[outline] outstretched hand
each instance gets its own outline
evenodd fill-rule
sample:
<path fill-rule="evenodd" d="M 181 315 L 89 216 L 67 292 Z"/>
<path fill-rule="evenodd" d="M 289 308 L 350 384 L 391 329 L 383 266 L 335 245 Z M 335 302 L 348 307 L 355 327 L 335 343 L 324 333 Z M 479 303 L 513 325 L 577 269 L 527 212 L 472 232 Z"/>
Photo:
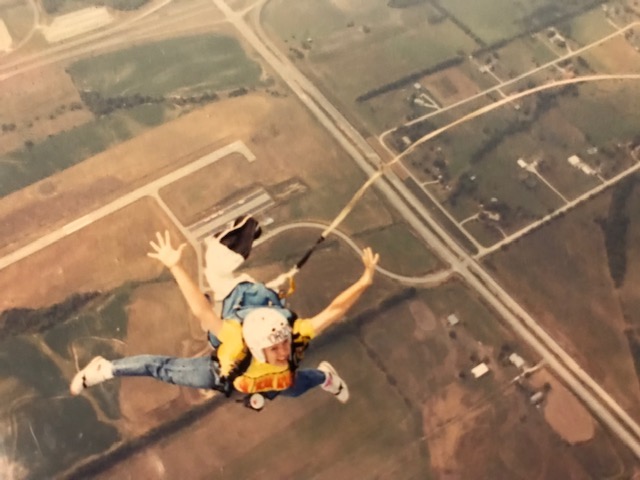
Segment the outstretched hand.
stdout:
<path fill-rule="evenodd" d="M 149 241 L 150 245 L 154 251 L 147 254 L 150 257 L 158 260 L 169 269 L 175 266 L 180 260 L 183 249 L 186 247 L 186 243 L 182 243 L 176 248 L 172 247 L 169 233 L 166 229 L 163 236 L 160 232 L 156 232 L 157 243 L 153 241 Z"/>
<path fill-rule="evenodd" d="M 376 267 L 379 260 L 379 254 L 375 253 L 375 255 L 370 247 L 366 247 L 363 251 L 362 255 L 362 259 L 365 269 L 363 274 L 362 279 L 369 284 L 372 283 Z"/>

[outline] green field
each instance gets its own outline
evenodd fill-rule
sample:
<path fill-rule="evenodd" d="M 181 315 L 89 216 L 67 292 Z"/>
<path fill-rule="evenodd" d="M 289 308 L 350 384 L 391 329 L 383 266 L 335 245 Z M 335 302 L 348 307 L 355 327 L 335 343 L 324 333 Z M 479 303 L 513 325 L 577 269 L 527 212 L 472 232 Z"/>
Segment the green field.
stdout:
<path fill-rule="evenodd" d="M 353 101 L 356 97 L 372 89 L 397 80 L 417 71 L 432 67 L 455 56 L 458 51 L 469 52 L 472 47 L 472 42 L 450 22 L 444 22 L 436 26 L 425 25 L 421 28 L 376 34 L 372 31 L 369 38 L 365 37 L 356 42 L 342 45 L 339 50 L 334 50 L 327 54 L 316 55 L 313 49 L 309 57 L 314 69 L 332 91 L 344 99 Z"/>
<path fill-rule="evenodd" d="M 462 0 L 440 0 L 440 4 L 486 43 L 490 44 L 516 36 L 529 30 L 538 30 L 547 25 L 551 24 L 563 15 L 575 12 L 591 2 L 587 0 L 580 0 L 576 2 L 556 2 L 552 0 L 534 0 L 525 2 L 509 0 L 476 0 L 472 1 Z"/>
<path fill-rule="evenodd" d="M 599 8 L 587 12 L 574 18 L 567 24 L 571 38 L 582 45 L 586 45 L 598 40 L 614 32 L 615 28 L 609 23 L 603 10 Z"/>
<path fill-rule="evenodd" d="M 474 220 L 464 224 L 464 228 L 471 235 L 483 246 L 488 247 L 501 240 L 504 238 L 500 231 L 490 223 L 480 222 L 482 221 Z"/>
<path fill-rule="evenodd" d="M 557 58 L 541 41 L 535 38 L 526 37 L 509 43 L 504 47 L 498 50 L 499 60 L 498 65 L 507 73 L 507 77 L 509 78 L 523 74 L 539 66 L 547 63 Z"/>
<path fill-rule="evenodd" d="M 441 262 L 407 226 L 403 224 L 394 224 L 384 228 L 358 235 L 358 242 L 369 246 L 375 251 L 379 253 L 381 258 L 380 266 L 394 273 L 407 276 L 424 274 L 442 266 Z"/>
<path fill-rule="evenodd" d="M 470 168 L 469 173 L 476 176 L 478 197 L 486 202 L 493 197 L 506 202 L 515 210 L 520 209 L 536 217 L 542 216 L 559 207 L 562 203 L 558 196 L 545 186 L 540 184 L 532 188 L 525 186 L 522 170 L 516 163 L 517 157 L 528 152 L 523 150 L 515 152 L 511 149 L 513 145 L 509 142 L 505 142 L 488 157 Z"/>
<path fill-rule="evenodd" d="M 296 40 L 302 41 L 310 37 L 316 42 L 322 42 L 330 38 L 338 32 L 368 24 L 381 24 L 388 20 L 391 10 L 381 3 L 374 4 L 370 2 L 353 2 L 354 8 L 348 12 L 343 11 L 332 2 L 318 2 L 314 0 L 273 0 L 268 3 L 263 11 L 262 22 L 276 33 L 281 39 L 292 43 Z M 350 21 L 354 23 L 353 27 L 346 27 Z"/>
<path fill-rule="evenodd" d="M 260 66 L 248 59 L 235 38 L 210 35 L 201 35 L 170 40 L 135 47 L 80 61 L 67 68 L 79 90 L 91 90 L 107 98 L 114 96 L 132 97 L 136 94 L 146 96 L 195 95 L 216 90 L 255 86 L 259 81 Z M 103 115 L 88 123 L 50 137 L 36 144 L 25 144 L 24 148 L 0 157 L 0 197 L 16 191 L 84 160 L 180 114 L 182 110 L 161 104 L 145 104 L 130 108 L 117 110 L 109 115 Z"/>
<path fill-rule="evenodd" d="M 355 98 L 369 90 L 399 79 L 411 73 L 437 64 L 456 55 L 458 51 L 470 52 L 474 44 L 464 33 L 448 21 L 432 24 L 427 20 L 432 9 L 427 5 L 419 5 L 410 9 L 392 9 L 381 3 L 354 2 L 359 6 L 344 12 L 331 3 L 310 0 L 282 1 L 269 3 L 263 15 L 264 24 L 285 43 L 284 48 L 293 47 L 304 50 L 300 43 L 308 38 L 313 41 L 308 46 L 308 67 L 330 91 L 346 104 L 351 104 Z M 363 26 L 373 25 L 370 31 L 364 33 Z"/>
<path fill-rule="evenodd" d="M 561 98 L 561 106 L 564 113 L 587 137 L 592 144 L 596 146 L 606 145 L 612 142 L 627 142 L 640 133 L 640 112 L 634 103 L 628 100 L 636 97 L 640 94 L 640 85 L 637 80 L 610 82 L 606 81 L 588 84 L 579 87 L 580 97 L 565 97 Z"/>
<path fill-rule="evenodd" d="M 46 139 L 41 142 L 0 157 L 0 197 L 9 194 L 74 165 L 116 144 L 129 139 L 138 134 L 146 128 L 159 124 L 165 119 L 164 107 L 157 105 L 145 105 L 98 118 L 90 122 Z"/>
<path fill-rule="evenodd" d="M 367 130 L 373 133 L 380 133 L 391 129 L 403 123 L 407 120 L 407 116 L 412 110 L 407 100 L 412 90 L 412 85 L 404 88 L 394 90 L 386 94 L 375 97 L 365 102 L 359 102 L 354 104 L 355 111 Z M 424 113 L 429 112 L 425 108 Z"/>
<path fill-rule="evenodd" d="M 69 397 L 67 375 L 73 368 L 72 344 L 78 350 L 80 363 L 85 364 L 89 358 L 84 349 L 91 348 L 91 353 L 114 357 L 112 339 L 125 339 L 127 331 L 127 307 L 130 291 L 125 287 L 112 296 L 106 295 L 77 311 L 63 303 L 55 309 L 43 309 L 42 314 L 55 314 L 62 317 L 58 323 L 42 333 L 31 333 L 11 337 L 0 343 L 0 375 L 6 381 L 14 380 L 19 387 L 3 391 L 0 400 L 8 409 L 0 408 L 0 422 L 11 421 L 19 427 L 6 437 L 14 446 L 7 461 L 23 465 L 30 474 L 29 478 L 50 478 L 86 457 L 101 453 L 121 439 L 120 433 L 111 422 L 120 418 L 117 383 L 112 383 L 103 388 L 98 388 L 91 392 L 92 402 L 86 397 Z M 65 365 L 65 372 L 59 369 L 59 365 Z M 33 315 L 37 316 L 39 312 L 34 310 Z M 48 322 L 44 317 L 41 322 Z"/>
<path fill-rule="evenodd" d="M 216 35 L 196 35 L 136 46 L 76 62 L 67 68 L 78 89 L 98 92 L 104 96 L 128 96 L 136 94 L 156 96 L 177 95 L 185 95 L 237 88 L 241 86 L 250 87 L 258 84 L 262 68 L 247 57 L 237 40 L 231 37 Z"/>

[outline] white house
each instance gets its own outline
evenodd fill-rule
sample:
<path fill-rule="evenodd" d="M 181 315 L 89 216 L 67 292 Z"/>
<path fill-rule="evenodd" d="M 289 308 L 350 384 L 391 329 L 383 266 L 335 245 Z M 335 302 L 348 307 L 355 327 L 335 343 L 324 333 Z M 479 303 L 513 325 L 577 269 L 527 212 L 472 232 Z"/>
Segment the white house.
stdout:
<path fill-rule="evenodd" d="M 531 395 L 529 400 L 531 404 L 537 406 L 543 402 L 545 396 L 543 391 L 537 391 L 537 392 L 532 395 Z"/>
<path fill-rule="evenodd" d="M 576 155 L 572 155 L 567 159 L 570 164 L 575 167 L 579 166 L 582 162 L 581 158 L 580 157 Z"/>
<path fill-rule="evenodd" d="M 516 353 L 511 353 L 508 358 L 511 363 L 517 368 L 521 369 L 522 368 L 526 365 L 526 363 L 523 358 Z"/>
<path fill-rule="evenodd" d="M 596 173 L 596 171 L 588 165 L 586 164 L 582 164 L 581 167 L 580 167 L 583 172 L 588 175 L 595 175 Z"/>
<path fill-rule="evenodd" d="M 458 317 L 454 314 L 452 314 L 447 317 L 447 321 L 449 325 L 449 326 L 453 326 L 457 325 L 460 321 Z"/>
<path fill-rule="evenodd" d="M 486 374 L 491 370 L 489 368 L 484 362 L 477 365 L 473 368 L 472 367 L 471 372 L 476 379 L 480 378 Z"/>

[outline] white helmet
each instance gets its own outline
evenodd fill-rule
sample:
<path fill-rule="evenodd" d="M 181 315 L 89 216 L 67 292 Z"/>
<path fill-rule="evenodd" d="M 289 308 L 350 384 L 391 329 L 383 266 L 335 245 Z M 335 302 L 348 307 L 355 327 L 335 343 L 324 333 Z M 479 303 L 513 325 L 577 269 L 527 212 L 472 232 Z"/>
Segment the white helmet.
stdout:
<path fill-rule="evenodd" d="M 262 307 L 254 310 L 249 313 L 244 320 L 242 326 L 242 331 L 244 340 L 252 355 L 257 361 L 265 363 L 266 361 L 263 349 L 267 348 L 287 340 L 291 340 L 291 328 L 285 316 L 277 310 L 272 308 Z"/>

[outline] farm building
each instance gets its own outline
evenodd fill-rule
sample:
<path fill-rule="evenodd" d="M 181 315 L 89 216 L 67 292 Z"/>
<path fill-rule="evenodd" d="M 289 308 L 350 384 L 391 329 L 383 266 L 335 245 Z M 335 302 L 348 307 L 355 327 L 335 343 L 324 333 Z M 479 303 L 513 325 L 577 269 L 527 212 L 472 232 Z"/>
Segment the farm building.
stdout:
<path fill-rule="evenodd" d="M 489 368 L 485 363 L 481 363 L 477 365 L 472 369 L 471 368 L 471 372 L 476 379 L 480 378 L 486 374 L 491 370 Z"/>

